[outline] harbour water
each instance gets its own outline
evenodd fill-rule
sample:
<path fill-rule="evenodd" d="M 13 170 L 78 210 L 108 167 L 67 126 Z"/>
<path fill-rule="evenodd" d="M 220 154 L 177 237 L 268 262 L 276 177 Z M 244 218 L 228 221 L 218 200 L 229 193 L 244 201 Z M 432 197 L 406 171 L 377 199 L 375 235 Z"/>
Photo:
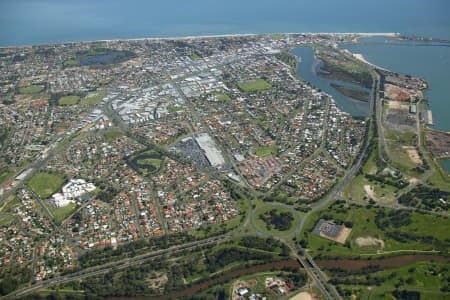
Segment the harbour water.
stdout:
<path fill-rule="evenodd" d="M 444 170 L 446 170 L 449 175 L 450 173 L 450 159 L 443 159 L 445 160 L 440 160 L 440 163 Z"/>
<path fill-rule="evenodd" d="M 367 61 L 379 66 L 393 71 L 423 78 L 429 83 L 429 89 L 425 92 L 425 96 L 429 101 L 429 105 L 432 112 L 434 127 L 439 130 L 450 131 L 450 120 L 449 116 L 450 110 L 450 43 L 433 43 L 410 41 L 404 41 L 400 42 L 382 38 L 370 38 L 363 39 L 357 44 L 347 45 L 344 47 L 354 53 L 361 53 Z"/>

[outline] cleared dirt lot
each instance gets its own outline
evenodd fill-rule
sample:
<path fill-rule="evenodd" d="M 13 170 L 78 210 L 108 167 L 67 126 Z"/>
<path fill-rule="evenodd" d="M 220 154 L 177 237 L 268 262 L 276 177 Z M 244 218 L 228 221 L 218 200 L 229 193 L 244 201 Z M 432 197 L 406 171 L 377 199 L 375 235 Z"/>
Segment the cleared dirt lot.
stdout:
<path fill-rule="evenodd" d="M 408 146 L 404 146 L 403 149 L 405 149 L 409 157 L 412 161 L 418 165 L 422 165 L 423 163 L 422 159 L 421 159 L 416 147 Z"/>
<path fill-rule="evenodd" d="M 373 237 L 368 236 L 366 237 L 359 237 L 355 239 L 355 243 L 360 247 L 377 247 L 383 249 L 384 247 L 384 241 Z"/>

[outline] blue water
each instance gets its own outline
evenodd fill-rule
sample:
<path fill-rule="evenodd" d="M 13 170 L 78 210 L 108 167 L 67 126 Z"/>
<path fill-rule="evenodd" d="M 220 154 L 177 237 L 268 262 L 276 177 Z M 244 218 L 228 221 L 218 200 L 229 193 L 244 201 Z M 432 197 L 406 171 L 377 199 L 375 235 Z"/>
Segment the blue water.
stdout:
<path fill-rule="evenodd" d="M 349 0 L 160 0 L 0 0 L 0 46 L 40 44 L 107 39 L 228 34 L 282 32 L 398 32 L 402 34 L 450 39 L 450 0 L 381 0 L 373 1 Z M 427 95 L 431 100 L 434 120 L 437 128 L 450 131 L 450 118 L 445 117 L 449 112 L 450 85 L 449 48 L 435 47 L 418 47 L 371 45 L 360 45 L 349 48 L 365 55 L 370 61 L 390 69 L 426 78 L 431 83 L 431 88 Z M 339 96 L 335 96 L 339 105 L 343 105 Z"/>
<path fill-rule="evenodd" d="M 440 163 L 444 169 L 445 170 L 446 170 L 449 175 L 450 173 L 450 159 L 445 159 L 447 160 L 440 160 Z"/>
<path fill-rule="evenodd" d="M 379 38 L 363 39 L 359 44 L 346 46 L 344 47 L 355 53 L 361 53 L 370 62 L 390 70 L 423 78 L 428 82 L 430 87 L 425 93 L 425 97 L 430 100 L 430 107 L 432 111 L 435 128 L 446 131 L 450 131 L 450 120 L 449 116 L 450 108 L 450 44 L 441 44 L 433 43 L 431 47 L 429 43 L 405 42 L 400 42 L 383 43 Z M 370 43 L 374 41 L 382 43 Z"/>
<path fill-rule="evenodd" d="M 298 66 L 297 73 L 300 77 L 309 82 L 315 87 L 320 89 L 333 97 L 338 107 L 354 116 L 368 116 L 369 106 L 368 102 L 365 102 L 352 99 L 345 96 L 340 93 L 329 84 L 334 83 L 362 90 L 368 91 L 368 90 L 356 85 L 350 83 L 334 80 L 332 80 L 317 76 L 317 71 L 320 66 L 314 58 L 314 50 L 309 47 L 302 47 L 298 48 L 293 48 L 292 53 L 302 59 Z"/>
<path fill-rule="evenodd" d="M 420 35 L 450 39 L 450 0 L 381 0 L 373 1 L 351 0 L 212 0 L 86 0 L 0 0 L 0 46 L 39 44 L 59 42 L 106 39 L 176 36 L 243 33 L 288 32 L 397 32 L 410 35 Z"/>

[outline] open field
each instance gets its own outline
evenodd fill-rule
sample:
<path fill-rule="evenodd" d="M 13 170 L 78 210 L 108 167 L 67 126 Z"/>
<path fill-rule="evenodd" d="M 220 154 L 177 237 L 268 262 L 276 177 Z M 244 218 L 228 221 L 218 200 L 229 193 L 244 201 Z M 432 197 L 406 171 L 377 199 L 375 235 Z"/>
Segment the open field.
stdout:
<path fill-rule="evenodd" d="M 177 106 L 173 105 L 169 106 L 168 109 L 169 113 L 174 113 L 180 111 L 184 110 L 183 109 L 183 107 L 178 105 Z"/>
<path fill-rule="evenodd" d="M 215 95 L 218 100 L 220 101 L 227 102 L 231 101 L 231 97 L 227 94 L 223 93 L 220 93 Z"/>
<path fill-rule="evenodd" d="M 122 131 L 118 130 L 109 130 L 105 132 L 105 137 L 107 141 L 111 141 L 118 137 L 120 137 L 124 135 Z"/>
<path fill-rule="evenodd" d="M 360 274 L 333 272 L 333 281 L 342 282 L 353 282 L 353 285 L 339 283 L 338 286 L 347 296 L 351 293 L 355 295 L 361 300 L 364 293 L 368 293 L 368 299 L 391 299 L 396 300 L 392 293 L 395 290 L 402 290 L 416 291 L 421 294 L 421 299 L 448 299 L 449 294 L 440 290 L 447 287 L 446 276 L 448 264 L 442 263 L 424 261 L 410 264 L 403 267 L 393 268 L 386 270 L 375 270 L 364 272 Z M 381 282 L 378 284 L 373 284 L 376 282 Z"/>
<path fill-rule="evenodd" d="M 266 90 L 271 88 L 271 85 L 263 79 L 257 79 L 255 80 L 243 83 L 238 84 L 239 89 L 240 89 L 244 92 L 256 92 Z"/>
<path fill-rule="evenodd" d="M 4 215 L 0 216 L 0 226 L 7 226 L 13 222 L 14 220 L 14 219 L 13 215 Z"/>
<path fill-rule="evenodd" d="M 80 100 L 80 104 L 83 105 L 95 105 L 97 104 L 105 97 L 106 93 L 104 92 L 98 92 L 96 93 L 88 94 L 87 96 Z"/>
<path fill-rule="evenodd" d="M 61 105 L 75 105 L 79 103 L 80 97 L 75 95 L 70 95 L 68 96 L 64 96 L 58 99 L 58 104 Z"/>
<path fill-rule="evenodd" d="M 1 184 L 9 179 L 9 178 L 15 173 L 10 170 L 6 170 L 2 172 L 0 172 L 0 184 Z"/>
<path fill-rule="evenodd" d="M 411 170 L 413 169 L 421 165 L 421 164 L 416 163 L 416 160 L 413 160 L 407 150 L 412 148 L 408 147 L 415 147 L 416 143 L 417 135 L 413 132 L 409 132 L 394 130 L 385 129 L 385 139 L 387 143 L 389 150 L 390 158 L 394 166 L 405 172 L 413 175 L 417 175 Z"/>
<path fill-rule="evenodd" d="M 428 251 L 437 250 L 448 251 L 450 234 L 446 229 L 450 224 L 450 219 L 428 214 L 380 208 L 367 208 L 362 206 L 348 205 L 344 202 L 340 201 L 313 214 L 307 220 L 300 238 L 307 240 L 307 247 L 312 255 L 333 256 L 377 255 L 398 250 L 400 255 L 402 250 L 423 250 Z M 336 223 L 342 223 L 352 226 L 352 231 L 347 241 L 347 247 L 315 235 L 311 233 L 319 219 L 332 219 Z M 378 242 L 364 246 L 359 238 L 368 239 L 372 238 Z"/>
<path fill-rule="evenodd" d="M 36 94 L 42 92 L 44 89 L 44 87 L 40 86 L 30 86 L 26 87 L 23 87 L 19 88 L 19 92 L 22 94 Z"/>
<path fill-rule="evenodd" d="M 76 204 L 70 203 L 68 205 L 56 208 L 51 208 L 50 211 L 53 216 L 54 217 L 56 222 L 60 223 L 70 216 L 75 211 L 77 207 Z"/>
<path fill-rule="evenodd" d="M 4 201 L 2 206 L 0 206 L 0 212 L 3 213 L 9 213 L 14 212 L 14 209 L 19 206 L 21 205 L 21 199 L 14 195 L 10 195 Z"/>
<path fill-rule="evenodd" d="M 262 157 L 277 153 L 278 149 L 276 145 L 271 145 L 273 146 L 261 146 L 256 149 L 256 156 Z"/>
<path fill-rule="evenodd" d="M 79 66 L 79 61 L 73 58 L 72 58 L 65 60 L 63 63 L 64 68 L 67 68 Z"/>
<path fill-rule="evenodd" d="M 35 174 L 29 181 L 28 184 L 33 191 L 42 199 L 47 199 L 53 194 L 59 191 L 65 181 L 64 177 L 61 175 L 59 175 L 43 172 Z"/>
<path fill-rule="evenodd" d="M 387 204 L 394 203 L 397 198 L 399 191 L 399 189 L 393 186 L 386 184 L 381 183 L 377 181 L 370 180 L 363 175 L 358 175 L 353 178 L 349 185 L 346 188 L 343 193 L 344 197 L 352 200 L 357 201 L 365 202 L 371 199 L 375 201 L 383 204 Z"/>

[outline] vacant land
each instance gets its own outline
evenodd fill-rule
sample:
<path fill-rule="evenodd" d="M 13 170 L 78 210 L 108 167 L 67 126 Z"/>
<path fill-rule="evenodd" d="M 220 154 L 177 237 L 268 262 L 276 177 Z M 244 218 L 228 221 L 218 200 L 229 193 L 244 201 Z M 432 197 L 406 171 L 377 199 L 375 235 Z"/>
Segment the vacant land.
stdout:
<path fill-rule="evenodd" d="M 370 208 L 354 205 L 348 205 L 342 201 L 338 201 L 330 206 L 310 216 L 305 224 L 301 238 L 307 243 L 307 247 L 313 255 L 330 256 L 348 256 L 385 254 L 390 252 L 399 254 L 403 251 L 441 251 L 446 252 L 450 244 L 449 240 L 450 234 L 446 229 L 450 224 L 450 220 L 444 217 L 408 211 L 395 210 L 382 208 Z M 324 239 L 311 233 L 314 227 L 319 219 L 328 219 L 337 224 L 344 224 L 353 229 L 345 246 Z"/>
<path fill-rule="evenodd" d="M 76 204 L 70 203 L 68 205 L 52 209 L 50 209 L 51 214 L 52 214 L 55 219 L 56 222 L 60 223 L 70 216 L 75 211 L 77 207 Z"/>
<path fill-rule="evenodd" d="M 23 87 L 19 88 L 19 92 L 22 94 L 36 94 L 41 92 L 45 89 L 44 88 L 43 86 L 30 86 L 26 87 Z"/>
<path fill-rule="evenodd" d="M 79 103 L 80 97 L 75 95 L 70 95 L 68 96 L 64 96 L 58 99 L 58 104 L 61 105 L 75 105 Z"/>
<path fill-rule="evenodd" d="M 239 89 L 240 89 L 244 92 L 256 92 L 270 89 L 272 87 L 271 86 L 268 82 L 263 79 L 255 79 L 257 80 L 250 81 L 243 83 L 238 84 Z"/>
<path fill-rule="evenodd" d="M 351 182 L 345 190 L 343 195 L 350 200 L 365 202 L 371 199 L 377 202 L 385 204 L 389 204 L 394 202 L 398 196 L 399 190 L 397 187 L 373 180 L 368 178 L 364 175 L 358 175 L 353 178 Z"/>
<path fill-rule="evenodd" d="M 409 131 L 411 132 L 416 131 L 417 127 L 416 126 L 416 115 L 409 112 L 410 107 L 409 103 L 400 102 L 396 101 L 385 101 L 383 106 L 384 122 L 385 126 L 390 129 L 400 131 Z"/>
<path fill-rule="evenodd" d="M 387 143 L 389 150 L 390 157 L 394 166 L 402 170 L 407 172 L 419 166 L 416 162 L 411 159 L 409 154 L 406 147 L 415 147 L 417 143 L 417 137 L 416 133 L 412 132 L 407 132 L 395 130 L 391 130 L 385 129 L 385 139 Z"/>
<path fill-rule="evenodd" d="M 30 187 L 40 198 L 44 199 L 49 198 L 53 194 L 59 191 L 65 181 L 64 177 L 62 175 L 43 172 L 35 174 L 28 183 Z"/>
<path fill-rule="evenodd" d="M 432 130 L 426 130 L 426 145 L 428 150 L 432 153 L 435 158 L 439 158 L 450 157 L 450 132 L 444 132 Z"/>

